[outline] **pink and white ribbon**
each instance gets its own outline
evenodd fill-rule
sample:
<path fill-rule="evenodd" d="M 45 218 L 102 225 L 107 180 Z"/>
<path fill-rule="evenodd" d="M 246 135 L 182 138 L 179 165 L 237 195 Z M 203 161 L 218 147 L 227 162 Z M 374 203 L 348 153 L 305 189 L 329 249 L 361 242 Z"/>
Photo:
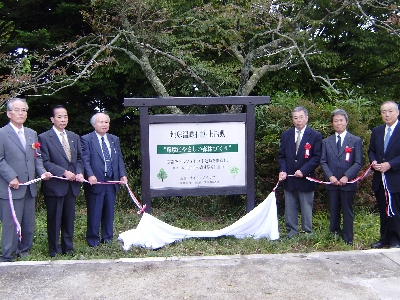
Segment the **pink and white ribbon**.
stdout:
<path fill-rule="evenodd" d="M 352 180 L 347 182 L 349 184 L 355 183 L 361 180 L 365 177 L 367 176 L 371 169 L 372 165 L 372 163 L 361 175 Z M 310 177 L 306 177 L 307 180 L 321 184 L 329 185 L 333 183 L 330 182 L 327 182 L 323 181 Z M 275 192 L 279 185 L 282 180 L 278 180 L 277 184 L 276 185 L 273 189 L 273 192 Z M 286 175 L 289 177 L 294 177 L 294 175 Z"/>
<path fill-rule="evenodd" d="M 132 191 L 127 183 L 124 183 L 120 181 L 108 181 L 106 182 L 97 182 L 97 184 L 121 184 L 125 185 L 132 200 L 139 209 L 140 210 L 136 213 L 140 214 L 144 212 L 146 208 L 146 205 L 142 206 Z M 15 212 L 12 194 L 10 187 L 8 187 L 8 191 L 9 203 L 13 220 L 15 224 L 17 233 L 19 237 L 19 241 L 21 241 L 22 237 L 21 227 Z M 40 181 L 45 177 L 41 177 L 24 183 L 19 183 L 19 185 L 23 185 L 26 186 Z M 68 180 L 67 178 L 63 177 L 55 176 L 50 177 L 62 180 Z M 85 183 L 89 183 L 89 181 L 85 180 L 84 181 Z"/>
<path fill-rule="evenodd" d="M 19 240 L 20 242 L 22 238 L 22 236 L 21 227 L 15 212 L 12 196 L 12 193 L 10 187 L 8 187 L 8 191 L 9 203 L 11 211 L 11 214 L 16 227 L 16 233 L 18 234 Z"/>
<path fill-rule="evenodd" d="M 395 214 L 392 207 L 392 199 L 390 191 L 389 192 L 386 180 L 385 173 L 381 173 L 382 177 L 382 181 L 385 193 L 386 203 L 386 215 L 389 217 L 393 217 Z"/>
<path fill-rule="evenodd" d="M 367 176 L 371 169 L 372 163 L 362 174 L 354 179 L 347 182 L 347 184 L 350 184 L 355 183 L 361 180 L 365 177 Z M 332 184 L 331 182 L 327 182 L 323 181 L 310 177 L 306 177 L 307 180 L 318 183 L 327 185 Z M 288 175 L 291 176 L 295 176 L 293 175 Z"/>
<path fill-rule="evenodd" d="M 97 182 L 97 184 L 116 184 L 125 185 L 132 200 L 139 209 L 140 210 L 136 213 L 140 214 L 144 212 L 146 208 L 146 205 L 142 206 L 132 191 L 127 183 L 124 183 L 120 181 L 109 181 L 105 182 Z M 54 178 L 62 180 L 68 180 L 67 178 L 63 177 L 56 176 L 52 176 L 52 178 Z M 84 181 L 84 182 L 90 184 L 89 181 L 85 180 Z"/>

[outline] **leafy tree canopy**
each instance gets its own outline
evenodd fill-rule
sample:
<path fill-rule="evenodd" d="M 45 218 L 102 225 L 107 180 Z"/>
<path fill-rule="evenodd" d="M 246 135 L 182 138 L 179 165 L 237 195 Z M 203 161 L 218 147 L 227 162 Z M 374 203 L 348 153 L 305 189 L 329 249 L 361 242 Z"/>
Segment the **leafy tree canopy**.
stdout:
<path fill-rule="evenodd" d="M 397 6 L 383 2 L 376 4 L 372 1 L 284 1 L 196 1 L 166 0 L 162 1 L 148 0 L 123 1 L 119 0 L 91 0 L 90 4 L 84 1 L 69 3 L 54 1 L 51 15 L 63 12 L 72 5 L 75 11 L 82 7 L 82 15 L 91 30 L 74 19 L 79 26 L 73 27 L 73 32 L 79 34 L 78 38 L 70 39 L 45 53 L 31 51 L 16 59 L 8 56 L 11 73 L 2 84 L 3 99 L 30 91 L 41 94 L 52 94 L 83 79 L 90 79 L 97 69 L 106 68 L 109 73 L 116 72 L 128 74 L 127 70 L 141 77 L 146 79 L 145 89 L 136 95 L 144 96 L 152 92 L 146 88 L 151 86 L 154 95 L 163 96 L 192 95 L 196 90 L 196 95 L 247 95 L 260 93 L 268 74 L 276 74 L 277 84 L 291 78 L 294 86 L 307 87 L 309 93 L 322 83 L 333 88 L 345 88 L 355 85 L 375 92 L 380 82 L 398 72 L 398 63 L 387 55 L 376 56 L 378 45 L 384 46 L 379 49 L 389 53 L 398 46 L 398 23 L 386 21 L 397 16 Z M 41 37 L 41 43 L 52 44 L 49 40 L 57 42 L 63 31 L 43 23 L 29 33 L 20 36 L 15 42 L 22 40 L 29 46 L 32 35 Z M 48 8 L 39 5 L 41 14 Z M 33 1 L 20 1 L 28 5 Z M 288 79 L 288 71 L 294 71 Z M 172 112 L 180 112 L 172 107 Z M 307 85 L 298 84 L 298 80 Z M 288 80 L 287 86 L 293 86 Z"/>

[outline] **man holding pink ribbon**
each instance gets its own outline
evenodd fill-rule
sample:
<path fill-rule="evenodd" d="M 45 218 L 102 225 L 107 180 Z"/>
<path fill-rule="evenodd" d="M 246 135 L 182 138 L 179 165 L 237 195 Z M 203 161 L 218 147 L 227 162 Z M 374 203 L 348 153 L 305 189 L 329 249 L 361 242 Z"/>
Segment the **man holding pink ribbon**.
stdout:
<path fill-rule="evenodd" d="M 103 182 L 117 181 L 123 184 L 127 184 L 127 180 L 125 167 L 120 146 L 120 142 L 118 137 L 108 133 L 110 126 L 110 117 L 104 113 L 97 113 L 92 117 L 90 121 L 95 130 L 90 133 L 82 136 L 82 146 L 84 173 L 89 183 L 84 185 L 85 196 L 87 205 L 87 229 L 86 238 L 87 242 L 90 247 L 95 247 L 102 243 L 106 244 L 112 242 L 113 236 L 114 206 L 115 205 L 116 193 L 119 189 L 119 184 L 98 184 Z M 101 238 L 99 233 L 101 225 Z"/>
<path fill-rule="evenodd" d="M 380 218 L 380 240 L 370 246 L 373 248 L 381 248 L 389 246 L 392 248 L 400 248 L 400 127 L 398 124 L 399 111 L 397 103 L 393 101 L 387 101 L 382 104 L 381 109 L 381 113 L 382 119 L 385 124 L 375 127 L 372 131 L 368 155 L 374 171 L 372 183 L 372 187 L 377 201 Z"/>
<path fill-rule="evenodd" d="M 301 210 L 302 230 L 306 233 L 312 233 L 312 212 L 313 208 L 314 192 L 317 184 L 306 179 L 307 175 L 315 178 L 315 170 L 319 164 L 321 155 L 322 134 L 307 126 L 308 118 L 308 112 L 305 107 L 299 106 L 292 111 L 292 120 L 295 127 L 286 131 L 282 134 L 278 156 L 279 172 L 279 181 L 282 181 L 285 197 L 285 218 L 287 233 L 287 237 L 290 238 L 298 234 L 299 230 L 298 225 L 298 206 Z"/>
<path fill-rule="evenodd" d="M 342 235 L 343 239 L 346 244 L 352 245 L 353 241 L 354 205 L 354 199 L 357 188 L 357 183 L 347 183 L 355 179 L 362 166 L 362 142 L 361 138 L 354 135 L 347 131 L 347 126 L 349 121 L 347 113 L 342 109 L 335 109 L 331 115 L 331 122 L 335 133 L 322 141 L 322 154 L 320 163 L 326 179 L 330 184 L 325 184 L 327 192 L 330 210 L 330 231 L 335 234 Z M 341 229 L 341 210 L 343 215 L 343 233 Z"/>
<path fill-rule="evenodd" d="M 45 171 L 40 153 L 40 148 L 38 144 L 37 133 L 33 130 L 23 126 L 27 118 L 28 106 L 25 99 L 19 98 L 13 98 L 7 102 L 7 115 L 11 122 L 0 129 L 0 218 L 2 222 L 2 256 L 0 256 L 0 262 L 8 262 L 13 261 L 15 253 L 18 257 L 28 255 L 32 245 L 34 235 L 35 221 L 35 199 L 37 192 L 37 188 L 36 184 L 31 184 L 27 186 L 21 184 L 35 179 L 35 172 L 45 180 L 51 179 L 52 174 Z"/>
<path fill-rule="evenodd" d="M 68 123 L 68 114 L 66 108 L 60 105 L 53 107 L 50 119 L 53 124 L 51 129 L 39 135 L 39 141 L 41 145 L 42 155 L 44 166 L 48 170 L 55 176 L 67 179 L 61 180 L 55 177 L 41 184 L 47 211 L 47 230 L 50 256 L 54 257 L 60 254 L 72 254 L 73 250 L 74 223 L 75 217 L 75 206 L 76 198 L 79 194 L 81 189 L 81 184 L 84 180 L 81 141 L 79 136 L 73 132 L 66 130 Z"/>

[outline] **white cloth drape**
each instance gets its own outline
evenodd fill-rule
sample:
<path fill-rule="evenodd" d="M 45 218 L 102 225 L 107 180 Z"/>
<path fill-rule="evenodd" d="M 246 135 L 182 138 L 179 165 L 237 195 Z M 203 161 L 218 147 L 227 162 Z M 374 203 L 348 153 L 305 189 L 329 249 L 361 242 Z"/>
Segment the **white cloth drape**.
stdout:
<path fill-rule="evenodd" d="M 237 238 L 243 238 L 250 237 L 255 239 L 264 238 L 271 240 L 275 240 L 279 238 L 277 209 L 275 192 L 271 192 L 267 198 L 255 208 L 237 221 L 231 225 L 220 230 L 208 231 L 193 231 L 181 229 L 167 224 L 159 220 L 148 213 L 144 213 L 136 229 L 129 230 L 120 234 L 118 239 L 123 242 L 123 250 L 128 250 L 133 246 L 137 246 L 155 249 L 160 248 L 168 244 L 188 238 L 207 238 L 225 236 L 234 236 Z"/>

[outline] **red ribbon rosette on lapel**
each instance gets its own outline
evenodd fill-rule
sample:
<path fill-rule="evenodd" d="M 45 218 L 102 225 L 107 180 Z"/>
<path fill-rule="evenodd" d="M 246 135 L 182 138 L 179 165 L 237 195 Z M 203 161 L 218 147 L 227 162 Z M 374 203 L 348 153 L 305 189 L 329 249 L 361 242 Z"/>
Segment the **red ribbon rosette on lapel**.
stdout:
<path fill-rule="evenodd" d="M 305 158 L 309 158 L 310 152 L 309 150 L 313 147 L 307 142 L 304 147 L 305 149 Z"/>
<path fill-rule="evenodd" d="M 347 146 L 346 145 L 345 151 L 346 155 L 345 158 L 346 162 L 349 162 L 350 160 L 350 153 L 352 153 L 352 148 Z"/>
<path fill-rule="evenodd" d="M 38 157 L 39 156 L 38 149 L 40 148 L 41 144 L 38 142 L 36 142 L 32 144 L 32 149 L 36 150 L 35 151 L 35 157 Z"/>

